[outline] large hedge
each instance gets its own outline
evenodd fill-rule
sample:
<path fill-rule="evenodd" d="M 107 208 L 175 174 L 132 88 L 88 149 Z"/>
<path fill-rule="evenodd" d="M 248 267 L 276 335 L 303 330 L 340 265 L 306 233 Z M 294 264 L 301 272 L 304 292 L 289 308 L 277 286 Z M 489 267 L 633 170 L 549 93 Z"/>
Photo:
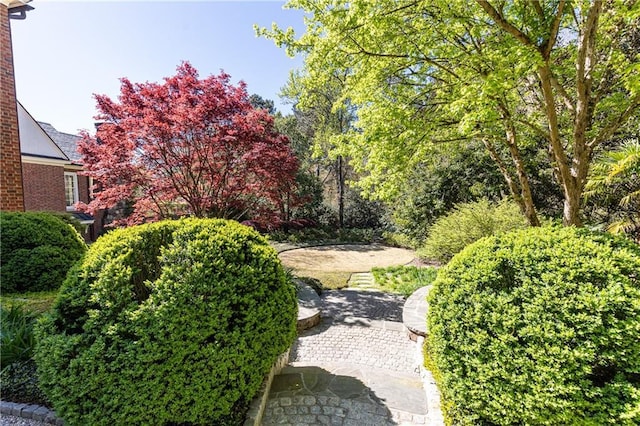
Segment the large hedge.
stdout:
<path fill-rule="evenodd" d="M 623 239 L 574 228 L 531 228 L 513 233 L 486 238 L 467 247 L 440 270 L 429 296 L 428 335 L 425 348 L 427 367 L 433 370 L 440 387 L 445 415 L 454 424 L 627 425 L 640 424 L 640 247 Z"/>
<path fill-rule="evenodd" d="M 438 218 L 429 229 L 429 234 L 423 245 L 418 251 L 419 256 L 431 258 L 444 262 L 448 261 L 466 246 L 481 238 L 528 227 L 527 222 L 516 203 L 506 199 L 498 203 L 493 203 L 486 199 L 482 199 L 478 201 L 459 204 L 444 216 Z"/>
<path fill-rule="evenodd" d="M 94 243 L 82 262 L 71 271 L 61 290 L 53 312 L 38 323 L 36 355 L 41 386 L 52 402 L 56 411 L 69 425 L 180 424 L 241 424 L 245 410 L 277 356 L 289 347 L 295 336 L 297 306 L 295 288 L 283 269 L 275 252 L 258 233 L 235 222 L 215 219 L 186 219 L 178 221 L 166 221 L 113 231 Z"/>
<path fill-rule="evenodd" d="M 86 245 L 76 230 L 57 215 L 40 212 L 0 212 L 0 288 L 3 293 L 52 290 L 59 288 L 71 266 L 82 257 L 86 250 Z"/>

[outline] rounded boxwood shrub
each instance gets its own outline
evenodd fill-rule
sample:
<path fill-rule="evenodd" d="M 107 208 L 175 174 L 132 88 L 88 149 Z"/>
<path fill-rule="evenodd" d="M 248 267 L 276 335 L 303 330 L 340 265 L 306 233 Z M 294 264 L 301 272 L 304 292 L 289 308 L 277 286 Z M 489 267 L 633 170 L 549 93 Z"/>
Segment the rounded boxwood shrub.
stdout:
<path fill-rule="evenodd" d="M 628 425 L 640 423 L 640 247 L 624 239 L 570 227 L 566 228 L 533 228 L 483 239 L 467 247 L 440 270 L 429 295 L 428 336 L 425 348 L 426 364 L 433 372 L 440 387 L 445 414 L 453 424 Z"/>
<path fill-rule="evenodd" d="M 41 385 L 57 413 L 70 425 L 151 424 L 242 424 L 245 410 L 276 358 L 289 347 L 295 336 L 297 309 L 295 286 L 288 278 L 274 251 L 256 231 L 235 222 L 217 219 L 184 219 L 179 221 L 166 221 L 113 231 L 99 239 L 69 274 L 51 313 L 43 318 L 36 327 L 37 343 L 35 353 Z"/>
<path fill-rule="evenodd" d="M 423 246 L 418 251 L 419 257 L 436 259 L 442 262 L 446 262 L 468 245 L 484 237 L 525 228 L 529 225 L 516 203 L 508 200 L 504 200 L 498 203 L 493 203 L 486 199 L 482 199 L 474 202 L 458 204 L 455 208 L 446 215 L 438 219 L 429 229 L 429 234 Z"/>
<path fill-rule="evenodd" d="M 0 288 L 3 293 L 52 290 L 59 288 L 71 266 L 82 257 L 86 250 L 86 245 L 76 230 L 70 225 L 54 214 L 39 212 L 1 212 L 0 217 L 0 227 L 2 234 L 0 241 Z"/>

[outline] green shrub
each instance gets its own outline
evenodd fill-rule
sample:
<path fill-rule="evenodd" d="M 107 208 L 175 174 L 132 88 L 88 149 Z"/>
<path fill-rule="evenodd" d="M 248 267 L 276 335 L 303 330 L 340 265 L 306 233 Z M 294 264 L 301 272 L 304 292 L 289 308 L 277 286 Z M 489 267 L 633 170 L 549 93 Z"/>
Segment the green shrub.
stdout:
<path fill-rule="evenodd" d="M 287 242 L 295 244 L 311 242 L 318 243 L 371 243 L 376 239 L 378 232 L 373 229 L 345 228 L 305 228 L 300 230 L 281 231 L 281 230 L 269 233 L 269 239 L 279 242 Z"/>
<path fill-rule="evenodd" d="M 61 219 L 66 223 L 70 225 L 81 235 L 86 230 L 86 226 L 84 225 L 76 218 L 70 213 L 66 212 L 46 212 Z"/>
<path fill-rule="evenodd" d="M 36 316 L 32 313 L 23 309 L 21 305 L 12 305 L 8 308 L 4 306 L 0 307 L 0 364 L 3 369 L 16 362 L 29 360 L 32 356 L 35 342 L 33 334 L 33 328 Z"/>
<path fill-rule="evenodd" d="M 2 234 L 0 241 L 0 289 L 6 293 L 49 290 L 59 288 L 71 266 L 82 257 L 86 250 L 86 246 L 79 234 L 73 227 L 54 215 L 46 213 L 34 212 L 23 212 L 15 213 L 1 212 L 0 217 L 0 227 Z"/>
<path fill-rule="evenodd" d="M 382 239 L 385 245 L 396 247 L 412 249 L 416 249 L 417 245 L 416 241 L 407 235 L 402 233 L 385 231 L 382 235 Z"/>
<path fill-rule="evenodd" d="M 4 367 L 0 373 L 0 391 L 3 400 L 7 401 L 50 406 L 50 402 L 39 387 L 36 369 L 36 365 L 33 359 L 25 361 L 19 361 Z"/>
<path fill-rule="evenodd" d="M 185 219 L 178 221 L 166 221 L 112 231 L 93 244 L 84 259 L 71 271 L 62 287 L 52 314 L 45 316 L 36 329 L 37 343 L 35 354 L 42 388 L 50 399 L 56 412 L 70 425 L 151 424 L 187 423 L 192 424 L 242 424 L 245 410 L 277 356 L 289 347 L 295 336 L 297 309 L 295 285 L 289 280 L 274 251 L 256 231 L 235 222 L 215 219 Z"/>
<path fill-rule="evenodd" d="M 375 267 L 372 271 L 376 285 L 380 287 L 385 291 L 402 294 L 403 296 L 408 297 L 419 288 L 430 285 L 435 279 L 437 275 L 437 269 L 433 267 L 425 267 L 419 268 L 415 266 L 393 266 L 385 268 Z"/>
<path fill-rule="evenodd" d="M 302 276 L 303 277 L 295 277 L 295 280 L 297 280 L 305 284 L 310 287 L 315 291 L 318 296 L 322 295 L 323 289 L 323 285 L 321 281 L 315 278 Z"/>
<path fill-rule="evenodd" d="M 433 258 L 442 262 L 446 262 L 468 245 L 484 237 L 504 232 L 525 228 L 527 223 L 518 206 L 514 202 L 503 201 L 495 205 L 484 199 L 477 202 L 458 204 L 455 209 L 445 216 L 439 218 L 429 230 L 429 235 L 424 245 L 418 252 L 419 256 L 425 258 Z"/>
<path fill-rule="evenodd" d="M 484 239 L 467 247 L 440 270 L 429 295 L 428 336 L 425 349 L 427 367 L 433 371 L 441 391 L 444 411 L 450 422 L 458 424 L 638 425 L 640 419 L 640 247 L 623 239 L 582 229 L 549 227 L 529 229 Z"/>

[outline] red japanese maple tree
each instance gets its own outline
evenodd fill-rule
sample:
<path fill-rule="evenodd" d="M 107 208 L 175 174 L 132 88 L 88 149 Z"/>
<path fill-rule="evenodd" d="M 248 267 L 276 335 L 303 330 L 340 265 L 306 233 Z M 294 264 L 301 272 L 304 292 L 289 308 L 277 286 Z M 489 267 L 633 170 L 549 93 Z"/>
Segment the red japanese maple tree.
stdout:
<path fill-rule="evenodd" d="M 84 173 L 95 180 L 95 198 L 83 209 L 92 212 L 125 203 L 132 207 L 132 212 L 118 221 L 129 224 L 187 215 L 256 220 L 266 223 L 277 222 L 285 208 L 283 204 L 293 190 L 298 164 L 286 137 L 275 132 L 272 117 L 264 110 L 251 107 L 244 82 L 232 86 L 228 73 L 199 80 L 196 68 L 185 62 L 178 67 L 176 76 L 165 78 L 163 83 L 132 83 L 126 78 L 121 79 L 121 92 L 117 102 L 104 95 L 95 95 L 99 112 L 95 119 L 102 121 L 94 137 L 84 132 L 78 150 L 83 155 Z"/>

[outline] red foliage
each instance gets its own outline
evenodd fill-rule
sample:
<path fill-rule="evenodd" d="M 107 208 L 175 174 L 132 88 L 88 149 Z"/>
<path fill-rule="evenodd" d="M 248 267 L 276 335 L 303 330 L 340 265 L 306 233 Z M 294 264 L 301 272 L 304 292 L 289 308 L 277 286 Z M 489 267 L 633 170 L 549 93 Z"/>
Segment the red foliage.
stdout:
<path fill-rule="evenodd" d="M 104 95 L 95 95 L 99 113 L 95 118 L 102 122 L 94 137 L 84 132 L 79 148 L 85 167 L 85 174 L 94 178 L 96 184 L 95 199 L 83 208 L 90 212 L 111 208 L 121 203 L 131 203 L 134 212 L 120 221 L 130 224 L 186 215 L 240 219 L 255 219 L 267 223 L 276 223 L 283 220 L 294 189 L 298 164 L 286 137 L 275 132 L 272 117 L 264 110 L 251 107 L 244 82 L 234 87 L 226 73 L 198 80 L 198 72 L 187 62 L 177 67 L 177 75 L 163 79 L 165 83 L 149 83 L 133 84 L 126 78 L 121 79 L 121 92 L 117 103 Z"/>

